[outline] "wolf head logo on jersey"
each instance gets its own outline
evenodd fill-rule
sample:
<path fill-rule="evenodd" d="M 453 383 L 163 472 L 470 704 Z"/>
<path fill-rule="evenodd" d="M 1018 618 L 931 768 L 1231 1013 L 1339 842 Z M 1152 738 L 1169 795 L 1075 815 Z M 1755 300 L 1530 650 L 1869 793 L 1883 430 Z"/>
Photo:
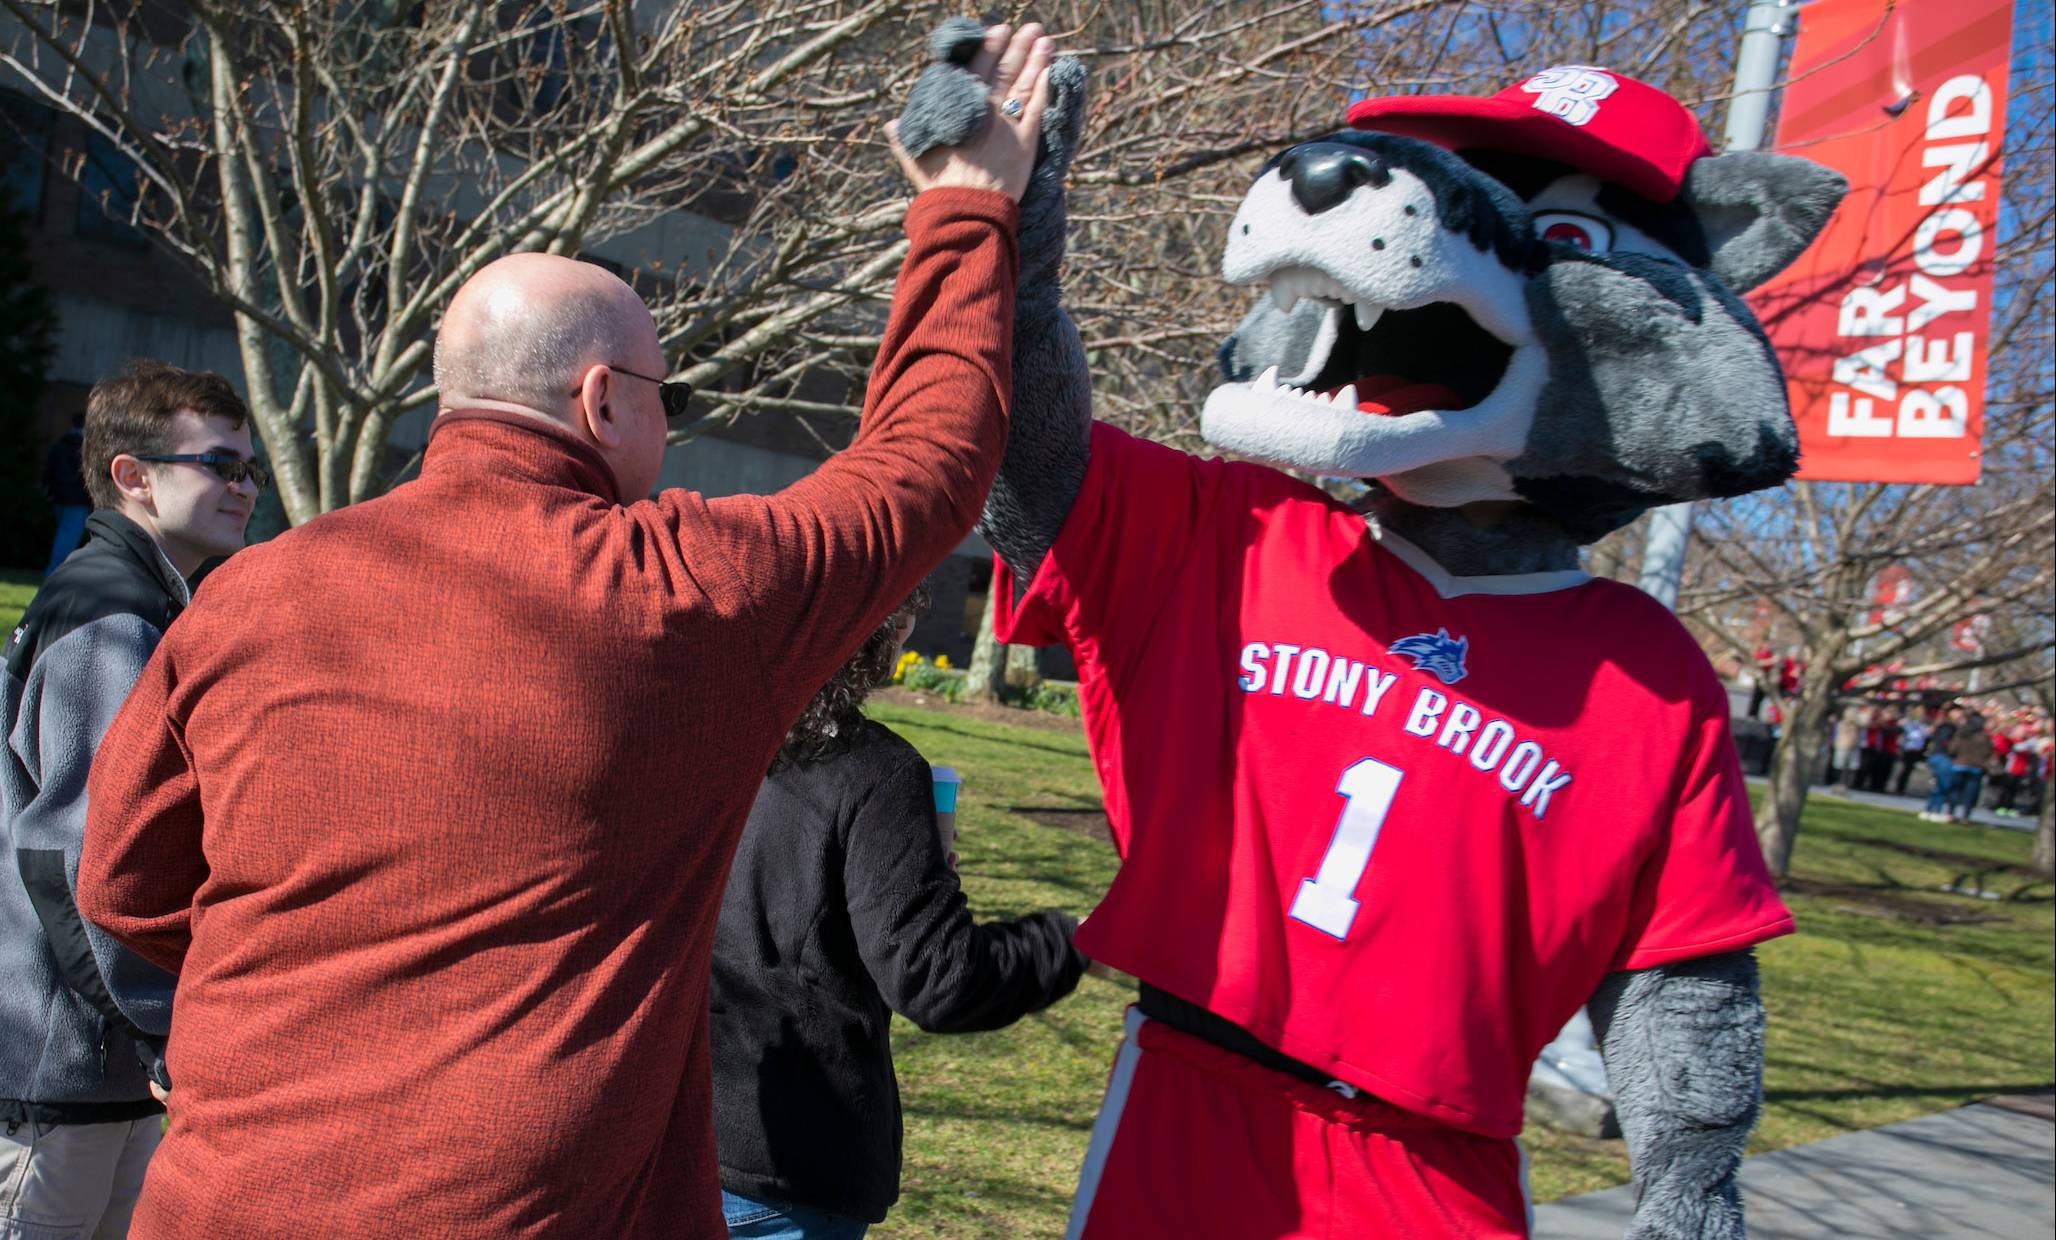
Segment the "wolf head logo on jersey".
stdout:
<path fill-rule="evenodd" d="M 1419 634 L 1401 639 L 1390 646 L 1391 652 L 1412 659 L 1415 668 L 1432 674 L 1447 684 L 1452 685 L 1465 678 L 1468 673 L 1465 663 L 1468 646 L 1467 637 L 1451 637 L 1444 628 L 1438 628 L 1434 634 Z"/>

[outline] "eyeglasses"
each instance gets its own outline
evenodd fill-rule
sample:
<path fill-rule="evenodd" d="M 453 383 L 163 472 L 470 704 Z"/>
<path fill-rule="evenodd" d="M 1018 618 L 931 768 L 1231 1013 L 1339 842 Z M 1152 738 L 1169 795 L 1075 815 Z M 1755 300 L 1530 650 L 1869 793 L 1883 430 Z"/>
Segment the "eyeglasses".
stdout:
<path fill-rule="evenodd" d="M 611 363 L 605 363 L 611 371 L 653 383 L 658 386 L 661 405 L 667 421 L 684 415 L 688 411 L 689 402 L 694 390 L 689 382 L 677 380 L 666 380 L 642 374 Z M 573 388 L 573 394 L 577 394 L 582 388 Z"/>
<path fill-rule="evenodd" d="M 135 456 L 136 460 L 157 463 L 189 463 L 205 465 L 228 484 L 234 485 L 246 478 L 251 479 L 257 489 L 262 490 L 268 487 L 269 478 L 268 471 L 254 460 L 247 461 L 239 457 L 223 453 L 202 453 L 198 454 L 153 454 Z"/>

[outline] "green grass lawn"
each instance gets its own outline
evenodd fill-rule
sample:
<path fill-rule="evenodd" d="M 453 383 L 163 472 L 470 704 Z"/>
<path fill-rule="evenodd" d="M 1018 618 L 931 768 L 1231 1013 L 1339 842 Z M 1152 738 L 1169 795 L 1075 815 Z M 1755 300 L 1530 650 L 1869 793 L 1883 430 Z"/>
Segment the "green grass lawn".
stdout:
<path fill-rule="evenodd" d="M 2048 885 L 2031 885 L 2021 871 L 2031 843 L 2024 833 L 1928 825 L 1907 814 L 1818 799 L 1807 812 L 1788 896 L 1801 932 L 1760 949 L 1769 1019 L 1765 1113 L 1752 1145 L 1760 1152 L 2056 1082 L 2056 924 Z M 1090 976 L 1064 1004 L 999 1033 L 932 1037 L 896 1020 L 893 1041 L 907 1115 L 902 1202 L 875 1234 L 885 1238 L 1058 1235 L 1131 990 Z M 872 709 L 937 763 L 955 765 L 966 779 L 958 824 L 965 886 L 980 917 L 1007 916 L 1049 906 L 1086 914 L 1109 881 L 1116 862 L 1104 837 L 1069 829 L 1096 823 L 1099 791 L 1077 731 L 1021 727 L 893 702 Z M 1567 1137 L 1536 1126 L 1526 1133 L 1536 1198 L 1546 1200 L 1626 1181 L 1622 1144 Z M 1939 890 L 1981 876 L 1982 886 L 2017 898 L 1994 901 Z"/>
<path fill-rule="evenodd" d="M 41 574 L 35 570 L 13 569 L 0 569 L 0 636 L 11 632 L 42 582 Z"/>

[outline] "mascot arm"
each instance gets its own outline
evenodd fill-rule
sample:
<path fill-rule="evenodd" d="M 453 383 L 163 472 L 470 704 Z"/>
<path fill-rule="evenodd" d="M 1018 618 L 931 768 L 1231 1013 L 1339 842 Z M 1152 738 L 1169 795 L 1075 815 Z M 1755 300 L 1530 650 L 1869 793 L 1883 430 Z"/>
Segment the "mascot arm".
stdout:
<path fill-rule="evenodd" d="M 1745 1233 L 1735 1174 L 1761 1103 L 1764 1016 L 1754 955 L 1746 950 L 1607 975 L 1589 1004 L 1631 1161 L 1638 1202 L 1627 1240 L 1739 1240 Z"/>
<path fill-rule="evenodd" d="M 1061 304 L 1059 275 L 1066 239 L 1065 178 L 1083 131 L 1086 71 L 1076 59 L 1061 59 L 1051 69 L 1051 100 L 1043 119 L 1042 147 L 1020 210 L 1018 278 L 1009 433 L 1001 468 L 986 502 L 979 529 L 1012 572 L 1017 589 L 1025 589 L 1062 528 L 1085 477 L 1091 405 L 1086 359 L 1079 333 Z M 984 32 L 978 22 L 961 18 L 946 22 L 930 36 L 931 63 L 916 84 L 899 124 L 900 141 L 914 154 L 968 140 L 988 118 L 987 86 L 966 68 Z"/>

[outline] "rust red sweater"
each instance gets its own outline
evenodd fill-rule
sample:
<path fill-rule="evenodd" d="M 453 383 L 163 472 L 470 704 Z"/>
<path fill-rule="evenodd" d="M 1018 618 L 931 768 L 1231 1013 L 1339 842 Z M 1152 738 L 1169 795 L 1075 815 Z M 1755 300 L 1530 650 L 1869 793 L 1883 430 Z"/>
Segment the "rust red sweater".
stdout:
<path fill-rule="evenodd" d="M 1015 207 L 993 192 L 929 191 L 910 208 L 906 259 L 855 443 L 779 496 L 708 499 L 678 490 L 624 507 L 602 458 L 569 435 L 509 415 L 458 412 L 439 417 L 419 480 L 243 552 L 214 574 L 161 646 L 99 747 L 77 898 L 86 916 L 180 978 L 170 1045 L 171 1128 L 151 1166 L 132 1235 L 152 1237 L 723 1237 L 710 1108 L 707 1009 L 710 946 L 732 851 L 780 737 L 821 683 L 971 527 L 1000 458 L 1010 367 Z"/>

